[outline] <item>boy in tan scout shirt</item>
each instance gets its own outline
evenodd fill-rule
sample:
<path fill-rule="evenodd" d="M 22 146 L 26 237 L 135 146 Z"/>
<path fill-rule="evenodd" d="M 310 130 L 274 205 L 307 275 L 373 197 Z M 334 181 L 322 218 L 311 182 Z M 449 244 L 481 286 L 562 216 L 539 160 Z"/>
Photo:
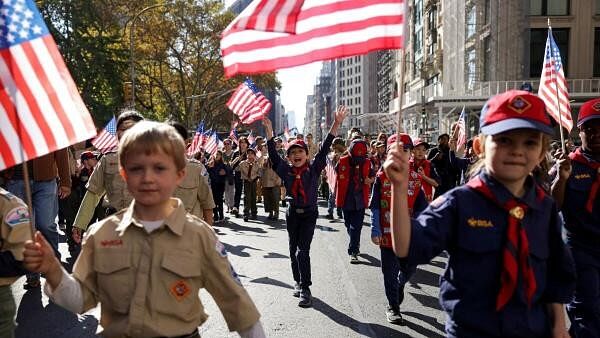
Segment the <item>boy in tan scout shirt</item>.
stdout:
<path fill-rule="evenodd" d="M 101 303 L 101 322 L 106 337 L 199 337 L 197 327 L 207 319 L 198 295 L 199 289 L 203 287 L 210 293 L 221 310 L 230 330 L 239 332 L 242 337 L 264 337 L 258 311 L 237 277 L 227 258 L 224 248 L 209 225 L 186 212 L 181 200 L 170 197 L 185 175 L 184 143 L 173 127 L 155 122 L 140 122 L 125 134 L 119 148 L 119 157 L 122 173 L 134 199 L 129 207 L 91 226 L 84 239 L 81 254 L 74 267 L 72 277 L 63 269 L 42 236 L 36 234 L 35 242 L 28 241 L 24 255 L 25 266 L 34 271 L 46 273 L 47 279 L 45 291 L 54 302 L 74 312 L 82 313 Z"/>
<path fill-rule="evenodd" d="M 27 272 L 22 266 L 24 243 L 31 238 L 31 228 L 29 214 L 27 207 L 21 200 L 4 189 L 0 188 L 0 300 L 0 337 L 14 337 L 15 324 L 14 319 L 16 310 L 15 304 L 11 290 L 11 285 L 19 276 L 23 275 Z M 48 245 L 48 254 L 53 255 L 52 248 Z"/>
<path fill-rule="evenodd" d="M 256 151 L 252 148 L 248 148 L 247 153 L 247 159 L 242 161 L 239 166 L 239 169 L 244 186 L 244 221 L 247 221 L 250 216 L 253 220 L 257 218 L 257 181 L 259 177 L 260 166 L 256 159 Z"/>

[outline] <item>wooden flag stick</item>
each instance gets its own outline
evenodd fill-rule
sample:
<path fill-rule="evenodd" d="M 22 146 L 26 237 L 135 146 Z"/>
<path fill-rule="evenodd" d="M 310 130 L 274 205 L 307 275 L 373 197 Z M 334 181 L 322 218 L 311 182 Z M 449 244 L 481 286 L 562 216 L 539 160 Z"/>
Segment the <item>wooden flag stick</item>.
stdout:
<path fill-rule="evenodd" d="M 560 137 L 563 154 L 566 154 L 566 146 L 564 136 L 562 120 L 562 116 L 558 86 L 558 80 L 555 72 L 554 59 L 554 53 L 552 50 L 552 46 L 550 46 L 551 51 L 552 55 L 551 72 L 551 78 L 555 79 L 553 81 L 555 89 L 556 101 L 558 110 L 559 122 Z M 551 37 L 552 32 L 550 18 L 547 19 L 549 34 Z"/>
<path fill-rule="evenodd" d="M 29 177 L 27 161 L 23 162 L 22 163 L 23 176 L 25 200 L 29 210 L 31 237 L 33 241 L 35 234 L 36 230 L 35 223 L 35 219 L 33 211 L 32 197 Z"/>

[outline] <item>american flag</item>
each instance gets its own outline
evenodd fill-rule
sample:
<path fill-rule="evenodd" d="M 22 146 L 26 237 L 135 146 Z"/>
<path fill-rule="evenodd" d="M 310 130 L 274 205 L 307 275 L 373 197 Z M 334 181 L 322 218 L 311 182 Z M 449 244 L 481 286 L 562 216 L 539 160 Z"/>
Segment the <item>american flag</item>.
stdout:
<path fill-rule="evenodd" d="M 263 118 L 270 110 L 272 105 L 269 101 L 258 89 L 250 79 L 246 79 L 242 84 L 240 84 L 227 103 L 227 107 L 235 114 L 239 116 L 241 123 L 246 124 L 250 124 Z"/>
<path fill-rule="evenodd" d="M 14 0 L 0 3 L 0 89 L 0 164 L 0 170 L 66 147 L 72 144 L 86 140 L 96 135 L 96 129 L 53 39 L 48 30 L 33 0 Z"/>
<path fill-rule="evenodd" d="M 232 141 L 233 143 L 238 144 L 238 135 L 236 130 L 234 129 L 236 128 L 232 128 L 230 132 L 229 137 Z"/>
<path fill-rule="evenodd" d="M 286 149 L 288 145 L 288 141 L 291 137 L 291 135 L 288 127 L 285 127 L 283 135 L 283 139 L 282 142 Z"/>
<path fill-rule="evenodd" d="M 249 9 L 245 11 L 230 25 L 237 29 L 253 29 L 265 31 L 293 33 L 295 31 L 297 18 L 304 0 L 294 0 L 290 1 L 284 0 L 259 0 L 253 2 L 249 5 Z"/>
<path fill-rule="evenodd" d="M 185 155 L 192 156 L 199 151 L 199 150 L 203 145 L 206 139 L 206 137 L 204 133 L 204 123 L 205 122 L 201 121 L 198 126 L 196 130 L 195 134 L 190 145 L 188 147 Z"/>
<path fill-rule="evenodd" d="M 207 154 L 208 153 L 211 157 L 215 153 L 216 153 L 218 149 L 219 141 L 217 134 L 215 131 L 210 131 L 206 133 L 206 135 L 207 139 L 204 147 Z"/>
<path fill-rule="evenodd" d="M 466 124 L 465 107 L 463 107 L 457 123 L 455 127 L 455 132 L 457 136 L 457 149 L 461 149 L 466 143 L 467 139 L 466 132 Z"/>
<path fill-rule="evenodd" d="M 97 136 L 91 143 L 100 151 L 103 153 L 114 151 L 118 148 L 118 142 L 116 130 L 116 120 L 114 116 L 112 118 L 101 132 Z"/>
<path fill-rule="evenodd" d="M 328 157 L 326 167 L 325 166 L 326 179 L 330 189 L 335 191 L 336 182 L 337 184 L 337 174 L 335 168 L 335 164 L 334 164 L 332 159 Z"/>
<path fill-rule="evenodd" d="M 297 16 L 294 32 L 283 33 L 268 25 L 250 27 L 238 23 L 256 10 L 253 6 L 245 9 L 223 33 L 221 43 L 225 75 L 229 77 L 242 73 L 262 73 L 284 68 L 292 67 L 318 61 L 363 54 L 371 51 L 383 49 L 397 49 L 403 47 L 403 33 L 405 18 L 405 0 L 304 0 Z M 281 11 L 271 11 L 267 21 L 271 22 L 281 20 Z M 297 0 L 279 1 L 292 6 L 296 4 Z"/>
<path fill-rule="evenodd" d="M 255 143 L 255 137 L 253 136 L 253 132 L 251 131 L 247 137 L 248 142 L 250 146 L 254 145 Z"/>
<path fill-rule="evenodd" d="M 573 127 L 573 123 L 570 106 L 568 88 L 564 73 L 559 49 L 553 38 L 551 27 L 548 32 L 548 36 L 545 49 L 545 55 L 538 93 L 538 95 L 545 103 L 547 111 L 551 116 L 570 132 Z"/>

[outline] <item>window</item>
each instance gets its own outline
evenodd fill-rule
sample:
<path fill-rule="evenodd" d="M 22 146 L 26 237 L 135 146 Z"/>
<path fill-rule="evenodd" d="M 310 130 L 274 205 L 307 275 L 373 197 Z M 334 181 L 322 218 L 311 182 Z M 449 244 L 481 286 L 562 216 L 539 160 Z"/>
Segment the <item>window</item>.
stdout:
<path fill-rule="evenodd" d="M 413 42 L 413 47 L 415 55 L 420 55 L 422 52 L 422 29 L 415 30 Z"/>
<path fill-rule="evenodd" d="M 468 39 L 472 37 L 475 34 L 476 30 L 476 17 L 477 15 L 476 10 L 476 6 L 474 5 L 467 9 L 466 16 L 466 38 Z"/>
<path fill-rule="evenodd" d="M 542 29 L 530 29 L 530 78 L 540 78 L 544 59 L 545 47 L 547 38 L 548 30 L 544 28 Z M 565 76 L 568 77 L 568 67 L 569 45 L 569 28 L 554 28 L 552 31 L 555 42 L 559 48 Z"/>
<path fill-rule="evenodd" d="M 476 52 L 474 48 L 467 51 L 466 54 L 465 80 L 467 89 L 470 90 L 474 89 L 474 86 L 476 78 Z"/>
<path fill-rule="evenodd" d="M 537 16 L 552 16 L 569 15 L 570 0 L 530 0 L 530 15 Z"/>
<path fill-rule="evenodd" d="M 600 77 L 600 27 L 595 28 L 594 56 L 594 68 L 593 66 L 594 77 Z M 600 5 L 600 0 L 599 2 L 599 7 Z"/>
<path fill-rule="evenodd" d="M 483 44 L 483 81 L 491 81 L 492 79 L 492 59 L 491 40 L 490 36 L 488 36 L 484 39 Z"/>

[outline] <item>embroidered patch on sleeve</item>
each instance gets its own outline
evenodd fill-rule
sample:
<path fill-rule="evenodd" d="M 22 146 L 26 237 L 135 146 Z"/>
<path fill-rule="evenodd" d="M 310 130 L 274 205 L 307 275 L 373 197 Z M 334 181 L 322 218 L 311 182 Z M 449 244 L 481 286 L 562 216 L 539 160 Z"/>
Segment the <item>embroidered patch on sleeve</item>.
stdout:
<path fill-rule="evenodd" d="M 237 273 L 234 269 L 232 265 L 230 263 L 230 270 L 232 278 L 241 286 L 242 286 L 242 283 L 240 279 L 238 274 Z"/>
<path fill-rule="evenodd" d="M 430 203 L 431 207 L 436 208 L 441 206 L 446 200 L 446 198 L 442 195 L 437 198 Z"/>
<path fill-rule="evenodd" d="M 9 227 L 13 227 L 16 225 L 28 222 L 30 221 L 28 209 L 26 207 L 20 206 L 15 208 L 14 208 L 7 213 L 5 217 L 4 221 Z"/>
<path fill-rule="evenodd" d="M 176 299 L 178 301 L 182 301 L 190 292 L 190 288 L 188 284 L 184 281 L 182 280 L 178 280 L 172 284 L 170 289 L 171 293 Z"/>
<path fill-rule="evenodd" d="M 227 252 L 225 246 L 220 241 L 216 241 L 215 248 L 218 254 L 222 257 L 227 257 Z"/>

